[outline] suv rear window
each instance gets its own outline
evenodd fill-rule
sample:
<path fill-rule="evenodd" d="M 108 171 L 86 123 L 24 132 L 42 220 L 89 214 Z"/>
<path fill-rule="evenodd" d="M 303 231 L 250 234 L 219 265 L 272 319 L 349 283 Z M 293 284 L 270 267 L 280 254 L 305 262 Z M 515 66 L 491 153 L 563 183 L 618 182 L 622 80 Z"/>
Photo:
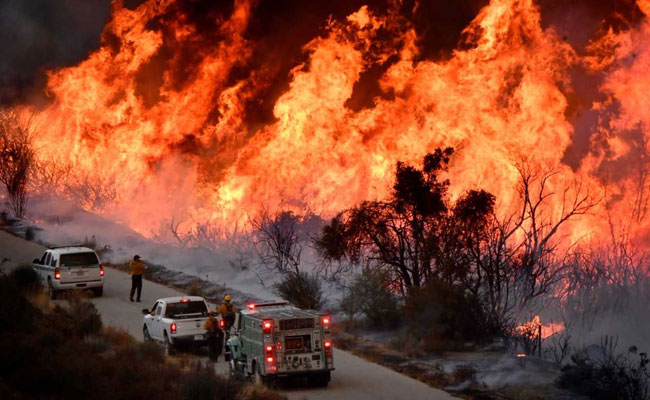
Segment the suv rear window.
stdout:
<path fill-rule="evenodd" d="M 60 265 L 71 266 L 83 266 L 90 265 L 99 264 L 97 257 L 94 252 L 82 252 L 78 253 L 62 254 L 60 257 Z"/>
<path fill-rule="evenodd" d="M 208 312 L 205 302 L 201 301 L 192 301 L 188 302 L 168 303 L 165 312 L 165 317 L 172 318 L 177 318 L 185 316 L 190 316 L 199 314 L 202 316 L 207 316 Z"/>

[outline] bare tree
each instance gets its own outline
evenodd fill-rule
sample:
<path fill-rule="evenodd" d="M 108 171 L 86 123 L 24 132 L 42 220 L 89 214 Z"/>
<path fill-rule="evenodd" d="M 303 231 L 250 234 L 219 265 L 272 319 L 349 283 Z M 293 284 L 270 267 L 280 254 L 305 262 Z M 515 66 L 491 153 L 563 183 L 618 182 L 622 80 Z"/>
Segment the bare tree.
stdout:
<path fill-rule="evenodd" d="M 33 165 L 30 180 L 30 192 L 42 195 L 55 193 L 64 195 L 63 190 L 71 175 L 73 170 L 72 165 L 55 159 L 47 160 L 36 160 Z"/>
<path fill-rule="evenodd" d="M 266 267 L 282 273 L 292 272 L 298 274 L 301 261 L 301 255 L 305 245 L 305 239 L 299 231 L 299 224 L 302 219 L 291 211 L 280 211 L 271 215 L 265 210 L 260 216 L 252 220 L 251 223 L 254 229 L 254 241 L 255 247 L 262 264 Z"/>
<path fill-rule="evenodd" d="M 560 194 L 549 190 L 549 181 L 560 172 L 554 169 L 537 171 L 525 164 L 518 167 L 520 178 L 520 195 L 523 203 L 521 226 L 524 236 L 523 240 L 516 246 L 521 249 L 519 278 L 522 282 L 523 296 L 526 301 L 547 293 L 552 285 L 557 283 L 566 264 L 559 254 L 557 235 L 560 228 L 568 221 L 589 212 L 596 204 L 592 199 L 590 193 L 585 189 L 580 181 L 565 184 Z M 560 204 L 559 211 L 554 217 L 550 211 L 555 209 L 554 204 L 549 204 L 551 199 L 556 199 L 555 204 Z"/>
<path fill-rule="evenodd" d="M 570 323 L 565 320 L 563 330 L 552 335 L 544 340 L 545 350 L 545 355 L 550 358 L 558 367 L 562 367 L 565 359 L 569 356 L 572 350 L 571 344 L 572 334 L 572 328 Z"/>
<path fill-rule="evenodd" d="M 542 170 L 523 163 L 518 169 L 520 175 L 519 192 L 519 210 L 502 219 L 493 213 L 486 221 L 486 227 L 477 226 L 473 223 L 461 226 L 467 250 L 468 273 L 460 275 L 462 281 L 471 293 L 482 299 L 487 316 L 487 323 L 491 330 L 502 333 L 512 329 L 520 315 L 529 314 L 527 309 L 532 301 L 545 297 L 564 278 L 571 259 L 567 254 L 573 244 L 562 243 L 564 247 L 561 252 L 558 245 L 566 240 L 557 236 L 561 227 L 570 220 L 586 213 L 596 204 L 578 181 L 563 186 L 560 194 L 549 190 L 549 182 L 558 172 L 552 169 Z"/>
<path fill-rule="evenodd" d="M 0 181 L 5 187 L 7 192 L 10 207 L 15 216 L 22 218 L 26 211 L 28 197 L 27 194 L 27 188 L 30 172 L 35 156 L 31 141 L 31 132 L 28 124 L 23 124 L 14 112 L 5 110 L 0 110 Z"/>
<path fill-rule="evenodd" d="M 94 210 L 99 210 L 116 199 L 118 193 L 116 178 L 113 176 L 92 175 L 86 172 L 81 171 L 73 174 L 69 174 L 62 189 L 63 195 L 74 200 L 82 205 L 85 209 Z M 65 166 L 61 168 L 65 171 Z"/>

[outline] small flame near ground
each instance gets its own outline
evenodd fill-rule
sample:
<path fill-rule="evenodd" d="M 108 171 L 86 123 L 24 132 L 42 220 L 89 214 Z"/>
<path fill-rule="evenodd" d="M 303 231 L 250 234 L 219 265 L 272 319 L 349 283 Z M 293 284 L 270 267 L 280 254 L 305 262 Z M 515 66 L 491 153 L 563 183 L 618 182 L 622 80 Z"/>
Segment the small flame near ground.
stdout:
<path fill-rule="evenodd" d="M 564 322 L 555 322 L 551 321 L 545 324 L 541 320 L 540 316 L 536 315 L 531 321 L 521 324 L 516 327 L 516 331 L 521 334 L 526 335 L 531 335 L 537 336 L 541 326 L 541 338 L 546 339 L 558 333 L 562 332 L 565 328 Z"/>

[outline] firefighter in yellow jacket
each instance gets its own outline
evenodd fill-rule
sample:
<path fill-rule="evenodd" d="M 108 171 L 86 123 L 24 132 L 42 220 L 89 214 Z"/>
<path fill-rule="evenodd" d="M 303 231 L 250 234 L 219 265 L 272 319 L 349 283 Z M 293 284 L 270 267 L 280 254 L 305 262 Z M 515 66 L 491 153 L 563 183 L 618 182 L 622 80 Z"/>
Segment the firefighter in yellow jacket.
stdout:
<path fill-rule="evenodd" d="M 142 278 L 145 268 L 145 264 L 141 260 L 140 255 L 135 255 L 132 261 L 129 262 L 130 271 L 129 272 L 132 278 L 132 284 L 130 292 L 130 301 L 133 302 L 134 301 L 133 297 L 137 289 L 137 302 L 141 302 L 142 282 Z"/>
<path fill-rule="evenodd" d="M 226 294 L 224 298 L 224 302 L 219 306 L 218 312 L 221 316 L 224 321 L 225 329 L 227 337 L 228 336 L 231 328 L 234 324 L 235 320 L 236 307 L 230 303 L 232 298 L 230 294 Z"/>
<path fill-rule="evenodd" d="M 210 360 L 217 362 L 218 358 L 222 351 L 223 343 L 223 333 L 216 318 L 216 312 L 212 311 L 209 314 L 208 320 L 205 322 L 204 327 L 206 330 L 206 337 L 208 345 L 209 351 L 209 356 Z"/>

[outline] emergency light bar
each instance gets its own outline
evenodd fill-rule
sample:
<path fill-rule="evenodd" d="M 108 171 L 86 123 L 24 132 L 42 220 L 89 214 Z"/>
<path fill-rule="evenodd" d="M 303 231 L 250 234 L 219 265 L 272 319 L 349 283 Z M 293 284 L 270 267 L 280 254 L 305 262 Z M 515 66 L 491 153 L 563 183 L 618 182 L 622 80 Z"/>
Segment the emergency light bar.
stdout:
<path fill-rule="evenodd" d="M 262 304 L 250 303 L 246 305 L 249 310 L 253 310 L 257 308 L 264 307 L 280 306 L 284 306 L 290 304 L 286 301 L 282 301 L 282 302 L 260 303 Z"/>

